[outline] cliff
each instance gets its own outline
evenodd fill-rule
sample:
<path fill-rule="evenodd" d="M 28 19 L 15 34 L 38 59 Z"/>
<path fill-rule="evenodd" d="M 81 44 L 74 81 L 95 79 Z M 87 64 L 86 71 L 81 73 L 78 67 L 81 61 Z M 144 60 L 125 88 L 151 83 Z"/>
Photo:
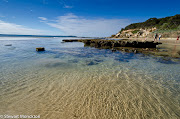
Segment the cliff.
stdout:
<path fill-rule="evenodd" d="M 112 37 L 117 38 L 137 38 L 141 37 L 143 38 L 147 37 L 151 38 L 152 37 L 157 33 L 162 35 L 162 37 L 166 38 L 170 37 L 174 37 L 175 39 L 179 34 L 180 36 L 180 15 L 174 15 L 176 16 L 167 17 L 158 19 L 156 18 L 151 18 L 147 20 L 144 22 L 138 23 L 134 23 L 129 25 L 124 28 L 122 28 L 120 32 L 115 35 L 110 36 Z"/>

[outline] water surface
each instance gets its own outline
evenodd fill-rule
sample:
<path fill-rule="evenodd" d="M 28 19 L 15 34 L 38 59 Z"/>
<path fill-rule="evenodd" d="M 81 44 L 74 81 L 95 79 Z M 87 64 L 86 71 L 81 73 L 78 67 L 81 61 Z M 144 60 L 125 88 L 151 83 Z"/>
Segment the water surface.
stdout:
<path fill-rule="evenodd" d="M 63 38 L 19 38 L 14 39 L 10 38 L 1 38 L 0 43 L 0 115 L 8 114 L 11 115 L 18 115 L 22 114 L 31 115 L 40 115 L 42 119 L 75 118 L 100 119 L 111 118 L 115 119 L 124 118 L 159 118 L 168 119 L 172 118 L 176 119 L 180 118 L 180 63 L 179 59 L 169 59 L 161 57 L 148 56 L 141 54 L 137 54 L 121 52 L 116 52 L 112 53 L 111 50 L 105 49 L 97 49 L 89 47 L 84 47 L 84 43 L 61 43 Z M 44 52 L 36 52 L 35 47 L 45 47 L 46 51 Z M 12 46 L 4 46 L 8 44 L 12 44 Z"/>

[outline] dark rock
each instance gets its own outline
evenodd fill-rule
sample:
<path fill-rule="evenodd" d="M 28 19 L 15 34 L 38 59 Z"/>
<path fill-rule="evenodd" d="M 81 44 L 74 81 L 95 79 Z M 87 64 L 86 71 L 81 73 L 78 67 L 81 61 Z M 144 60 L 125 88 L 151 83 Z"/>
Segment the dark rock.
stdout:
<path fill-rule="evenodd" d="M 12 44 L 7 44 L 4 46 L 12 46 Z"/>
<path fill-rule="evenodd" d="M 36 48 L 36 51 L 45 51 L 45 48 L 43 47 L 38 47 L 40 48 Z"/>
<path fill-rule="evenodd" d="M 132 41 L 122 40 L 118 40 L 120 41 L 114 40 L 109 40 L 93 39 L 87 39 L 83 40 L 73 39 L 71 40 L 62 40 L 65 42 L 83 42 L 86 46 L 90 45 L 88 46 L 99 48 L 105 47 L 106 48 L 121 47 L 127 47 L 142 48 L 156 48 L 156 45 L 161 44 L 163 44 L 158 42 L 154 42 L 146 41 L 147 42 L 134 41 L 130 42 Z"/>
<path fill-rule="evenodd" d="M 129 52 L 129 50 L 127 49 L 125 49 L 125 52 Z"/>
<path fill-rule="evenodd" d="M 65 42 L 78 42 L 80 40 L 76 39 L 65 39 L 61 41 Z"/>
<path fill-rule="evenodd" d="M 180 51 L 176 52 L 180 55 Z"/>
<path fill-rule="evenodd" d="M 126 47 L 127 41 L 121 41 L 121 47 Z"/>
<path fill-rule="evenodd" d="M 98 59 L 93 60 L 97 63 L 102 62 L 104 61 L 100 59 Z"/>
<path fill-rule="evenodd" d="M 62 41 L 69 42 L 83 42 L 84 44 L 84 46 L 88 46 L 97 48 L 102 49 L 111 49 L 113 53 L 114 52 L 117 50 L 121 50 L 125 52 L 132 53 L 143 53 L 158 52 L 158 50 L 156 50 L 156 46 L 159 44 L 163 44 L 162 43 L 150 41 L 140 42 L 142 41 L 136 41 L 120 40 L 112 40 L 96 39 L 85 39 L 83 40 L 73 39 L 71 40 L 64 40 Z M 132 49 L 133 48 L 135 49 Z M 91 63 L 90 64 L 91 66 Z"/>
<path fill-rule="evenodd" d="M 114 52 L 117 50 L 113 48 L 111 49 L 113 53 Z"/>
<path fill-rule="evenodd" d="M 86 63 L 88 66 L 94 65 L 97 65 L 99 63 L 91 61 Z"/>

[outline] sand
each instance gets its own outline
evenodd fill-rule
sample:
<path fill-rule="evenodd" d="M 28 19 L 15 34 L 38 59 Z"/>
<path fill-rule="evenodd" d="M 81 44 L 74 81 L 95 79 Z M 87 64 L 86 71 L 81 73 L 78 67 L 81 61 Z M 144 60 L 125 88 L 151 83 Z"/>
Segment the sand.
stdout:
<path fill-rule="evenodd" d="M 129 73 L 129 70 L 119 71 L 112 71 L 107 68 L 100 73 L 95 66 L 93 71 L 87 67 L 78 70 L 70 68 L 66 68 L 65 70 L 52 68 L 52 69 L 46 68 L 40 71 L 36 70 L 25 75 L 22 75 L 23 71 L 17 75 L 14 75 L 14 78 L 20 78 L 17 83 L 16 80 L 12 83 L 4 85 L 1 89 L 5 94 L 1 93 L 1 97 L 0 104 L 1 105 L 0 112 L 4 114 L 15 115 L 19 114 L 34 115 L 40 115 L 42 119 L 71 119 L 75 118 L 82 119 L 118 119 L 122 118 L 127 119 L 136 119 L 159 118 L 168 119 L 172 118 L 177 119 L 180 117 L 179 102 L 179 95 L 174 95 L 169 89 L 165 88 L 162 84 L 157 81 L 153 80 L 150 76 L 146 75 L 138 74 L 134 72 Z"/>
<path fill-rule="evenodd" d="M 15 43 L 9 42 L 18 48 L 14 49 L 2 48 L 0 54 L 1 61 L 0 66 L 0 115 L 40 115 L 41 119 L 150 119 L 176 119 L 180 118 L 180 102 L 179 63 L 166 61 L 141 54 L 131 54 L 123 52 L 115 52 L 113 53 L 109 50 L 100 50 L 93 48 L 83 48 L 83 44 L 77 45 L 75 48 L 75 44 L 60 44 L 60 40 L 50 41 L 51 40 L 45 41 L 39 38 L 39 41 L 24 41 Z M 46 46 L 46 52 L 42 53 L 36 53 L 34 45 L 43 42 L 40 46 Z M 89 61 L 94 61 L 97 60 L 94 64 L 88 65 Z M 27 50 L 23 51 L 25 47 Z M 51 44 L 49 47 L 46 45 Z"/>

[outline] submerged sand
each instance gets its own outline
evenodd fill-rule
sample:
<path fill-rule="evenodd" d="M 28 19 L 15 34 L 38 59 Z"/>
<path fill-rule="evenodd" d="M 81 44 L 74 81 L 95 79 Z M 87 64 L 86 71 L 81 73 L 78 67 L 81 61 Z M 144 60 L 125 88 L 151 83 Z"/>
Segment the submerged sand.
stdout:
<path fill-rule="evenodd" d="M 147 119 L 151 118 L 156 119 L 176 119 L 180 118 L 180 103 L 179 62 L 170 61 L 165 61 L 160 58 L 154 58 L 140 54 L 131 54 L 123 52 L 113 52 L 110 50 L 100 50 L 93 48 L 84 48 L 82 44 L 64 44 L 60 44 L 61 40 L 45 41 L 41 39 L 33 41 L 23 41 L 16 44 L 13 41 L 11 45 L 16 46 L 16 49 L 1 48 L 0 57 L 1 61 L 0 66 L 0 115 L 40 115 L 41 119 Z M 45 47 L 47 51 L 43 53 L 36 53 L 35 48 L 42 42 L 39 46 L 44 46 L 44 42 L 46 42 Z"/>
<path fill-rule="evenodd" d="M 131 72 L 127 69 L 122 71 L 113 70 L 103 66 L 104 70 L 100 70 L 102 67 L 85 67 L 81 69 L 76 70 L 76 68 L 69 68 L 63 69 L 59 68 L 45 68 L 40 70 L 38 69 L 31 72 L 29 71 L 27 75 L 23 75 L 24 72 L 19 72 L 17 76 L 14 73 L 14 78 L 18 78 L 18 81 L 10 81 L 13 83 L 8 83 L 4 82 L 4 84 L 1 88 L 0 105 L 1 105 L 0 112 L 4 114 L 15 115 L 19 114 L 34 115 L 40 115 L 42 119 L 71 119 L 75 118 L 82 119 L 110 119 L 108 118 L 117 119 L 136 119 L 159 118 L 168 119 L 172 118 L 177 119 L 180 117 L 180 104 L 179 106 L 180 99 L 179 95 L 177 91 L 173 92 L 174 86 L 167 82 L 171 89 L 167 88 L 161 83 L 159 81 L 153 80 L 151 76 L 147 75 L 142 72 L 137 73 L 135 72 Z"/>

